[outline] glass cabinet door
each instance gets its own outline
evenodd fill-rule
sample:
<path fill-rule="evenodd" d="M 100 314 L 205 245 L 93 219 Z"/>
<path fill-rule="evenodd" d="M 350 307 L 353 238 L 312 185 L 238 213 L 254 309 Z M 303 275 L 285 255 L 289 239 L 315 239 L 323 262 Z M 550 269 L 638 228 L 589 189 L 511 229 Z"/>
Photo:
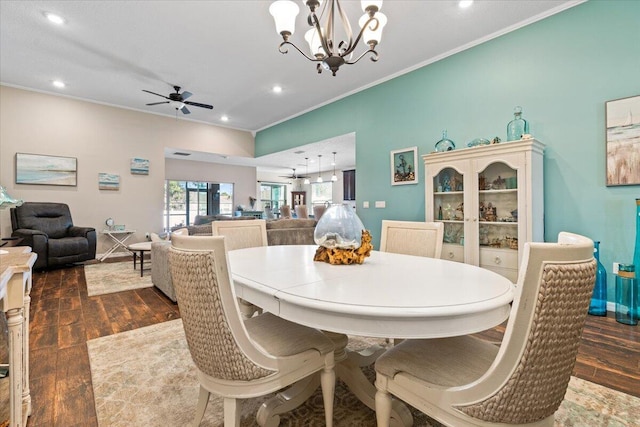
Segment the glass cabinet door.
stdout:
<path fill-rule="evenodd" d="M 438 174 L 433 177 L 433 220 L 444 223 L 444 233 L 442 258 L 447 259 L 464 262 L 464 245 L 465 241 L 464 218 L 464 174 L 452 167 L 444 167 Z"/>
<path fill-rule="evenodd" d="M 478 173 L 478 222 L 479 266 L 491 269 L 515 280 L 517 278 L 518 258 L 518 193 L 517 170 L 503 162 L 498 161 L 491 163 Z"/>

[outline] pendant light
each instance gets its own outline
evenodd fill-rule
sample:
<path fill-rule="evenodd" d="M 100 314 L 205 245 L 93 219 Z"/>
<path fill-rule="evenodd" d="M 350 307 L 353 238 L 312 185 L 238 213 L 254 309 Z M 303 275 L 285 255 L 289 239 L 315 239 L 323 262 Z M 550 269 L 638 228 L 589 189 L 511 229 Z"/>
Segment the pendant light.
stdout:
<path fill-rule="evenodd" d="M 306 165 L 306 170 L 304 182 L 302 182 L 306 185 L 309 185 L 310 183 L 310 181 L 308 175 L 308 157 L 305 157 Z"/>
<path fill-rule="evenodd" d="M 331 178 L 332 183 L 333 182 L 335 182 L 339 179 L 338 178 L 336 174 L 336 152 L 333 152 L 333 174 Z"/>
<path fill-rule="evenodd" d="M 322 177 L 321 176 L 321 159 L 322 155 L 318 155 L 318 176 L 316 180 L 317 183 L 322 183 L 323 181 Z"/>

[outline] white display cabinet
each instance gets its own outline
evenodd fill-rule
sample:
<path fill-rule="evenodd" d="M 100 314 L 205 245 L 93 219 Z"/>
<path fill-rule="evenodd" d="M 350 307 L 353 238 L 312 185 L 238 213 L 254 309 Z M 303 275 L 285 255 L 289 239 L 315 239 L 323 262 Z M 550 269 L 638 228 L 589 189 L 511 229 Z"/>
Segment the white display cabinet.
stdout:
<path fill-rule="evenodd" d="M 442 258 L 477 265 L 494 271 L 516 282 L 524 243 L 530 241 L 544 241 L 543 160 L 544 144 L 534 139 L 526 140 L 488 145 L 423 155 L 425 167 L 425 209 L 427 221 L 442 221 L 445 226 Z"/>

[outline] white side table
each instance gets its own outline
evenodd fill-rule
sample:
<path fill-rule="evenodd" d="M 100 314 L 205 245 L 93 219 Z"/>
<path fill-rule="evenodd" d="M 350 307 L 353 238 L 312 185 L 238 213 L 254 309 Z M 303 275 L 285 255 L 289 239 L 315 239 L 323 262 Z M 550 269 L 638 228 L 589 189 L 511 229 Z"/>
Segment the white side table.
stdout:
<path fill-rule="evenodd" d="M 118 248 L 123 248 L 126 252 L 131 254 L 124 242 L 132 236 L 137 230 L 105 230 L 107 229 L 101 231 L 102 234 L 110 237 L 114 242 L 112 246 L 100 259 L 100 261 L 103 261 Z"/>

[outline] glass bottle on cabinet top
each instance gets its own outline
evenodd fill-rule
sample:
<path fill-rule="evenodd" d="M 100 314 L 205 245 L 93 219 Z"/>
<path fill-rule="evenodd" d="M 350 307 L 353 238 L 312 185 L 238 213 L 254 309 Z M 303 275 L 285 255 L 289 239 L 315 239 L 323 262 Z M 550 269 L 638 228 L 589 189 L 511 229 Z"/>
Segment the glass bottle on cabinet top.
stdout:
<path fill-rule="evenodd" d="M 455 149 L 455 143 L 451 140 L 447 138 L 447 132 L 445 129 L 442 134 L 442 139 L 436 142 L 435 147 L 435 151 L 438 152 L 442 152 L 451 151 Z"/>
<path fill-rule="evenodd" d="M 520 140 L 523 134 L 529 134 L 529 126 L 527 121 L 522 118 L 522 109 L 519 105 L 514 108 L 514 119 L 508 123 L 507 128 L 507 141 L 511 141 Z"/>

